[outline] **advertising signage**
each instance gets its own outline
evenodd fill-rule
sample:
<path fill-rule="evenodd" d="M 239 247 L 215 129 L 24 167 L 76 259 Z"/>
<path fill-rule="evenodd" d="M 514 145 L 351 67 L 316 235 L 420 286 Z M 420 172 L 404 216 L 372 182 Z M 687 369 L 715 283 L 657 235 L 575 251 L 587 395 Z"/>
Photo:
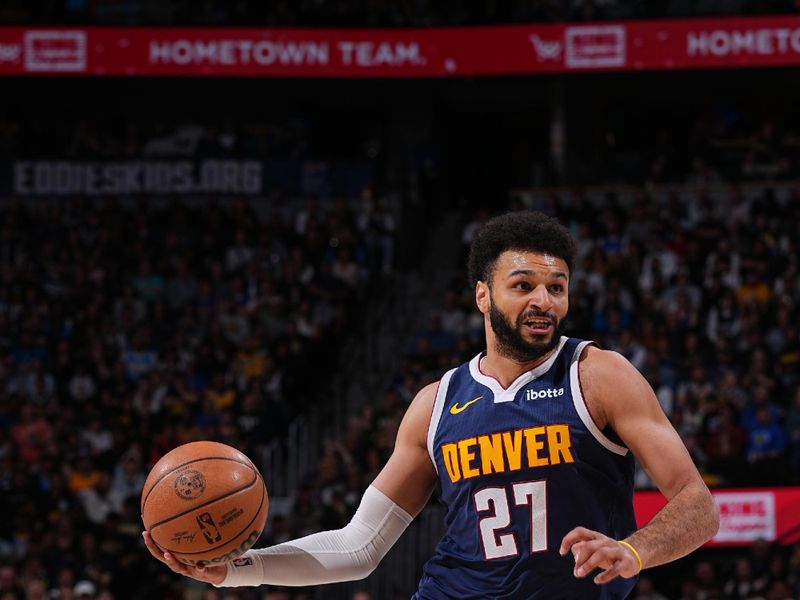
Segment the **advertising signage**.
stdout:
<path fill-rule="evenodd" d="M 0 27 L 0 75 L 121 76 L 348 77 L 365 78 L 483 76 L 520 74 L 784 66 L 800 65 L 800 17 L 794 16 L 604 22 L 585 24 L 543 24 L 410 29 L 321 29 L 61 27 Z"/>

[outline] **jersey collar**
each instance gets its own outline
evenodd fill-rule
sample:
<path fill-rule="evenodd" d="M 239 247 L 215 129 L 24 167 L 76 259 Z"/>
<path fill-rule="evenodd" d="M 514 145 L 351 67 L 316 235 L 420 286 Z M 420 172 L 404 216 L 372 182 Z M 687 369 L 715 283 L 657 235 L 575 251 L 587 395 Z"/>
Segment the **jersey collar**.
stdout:
<path fill-rule="evenodd" d="M 480 369 L 480 363 L 483 353 L 480 353 L 471 360 L 469 364 L 470 373 L 473 379 L 490 389 L 493 393 L 494 399 L 494 403 L 506 402 L 513 401 L 517 393 L 521 388 L 535 379 L 545 374 L 552 367 L 561 351 L 568 338 L 566 336 L 562 336 L 556 349 L 546 361 L 532 369 L 522 374 L 507 388 L 503 388 L 497 379 L 491 376 L 483 374 Z"/>

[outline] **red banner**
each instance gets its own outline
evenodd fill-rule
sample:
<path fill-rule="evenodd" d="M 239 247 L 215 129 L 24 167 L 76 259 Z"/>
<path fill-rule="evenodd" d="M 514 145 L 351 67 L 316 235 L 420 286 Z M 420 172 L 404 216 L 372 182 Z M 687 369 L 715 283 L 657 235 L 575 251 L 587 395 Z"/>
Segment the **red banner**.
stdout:
<path fill-rule="evenodd" d="M 763 539 L 785 545 L 800 541 L 800 488 L 764 488 L 712 490 L 713 495 L 720 512 L 720 531 L 707 545 L 712 546 L 725 546 L 748 545 L 758 539 Z M 659 492 L 637 492 L 633 501 L 638 527 L 645 525 L 667 502 Z"/>
<path fill-rule="evenodd" d="M 265 29 L 235 28 L 0 28 L 0 75 L 233 76 L 340 77 L 435 77 L 600 71 L 781 66 L 800 65 L 800 16 L 778 16 L 774 17 L 608 22 L 588 24 L 528 25 L 414 29 Z"/>

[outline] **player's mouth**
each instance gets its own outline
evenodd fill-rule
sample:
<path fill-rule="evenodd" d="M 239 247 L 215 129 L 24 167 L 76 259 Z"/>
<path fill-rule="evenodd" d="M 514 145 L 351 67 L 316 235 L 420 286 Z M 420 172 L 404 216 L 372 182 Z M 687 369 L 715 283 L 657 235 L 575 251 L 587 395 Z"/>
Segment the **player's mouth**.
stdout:
<path fill-rule="evenodd" d="M 536 319 L 530 319 L 523 322 L 523 329 L 533 335 L 540 336 L 550 334 L 553 328 L 552 320 L 536 318 Z"/>

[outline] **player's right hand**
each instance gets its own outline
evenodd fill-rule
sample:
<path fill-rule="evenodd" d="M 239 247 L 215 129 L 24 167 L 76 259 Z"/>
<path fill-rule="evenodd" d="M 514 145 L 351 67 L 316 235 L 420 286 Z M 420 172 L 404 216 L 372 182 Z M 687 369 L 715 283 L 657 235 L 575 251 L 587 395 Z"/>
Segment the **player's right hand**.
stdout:
<path fill-rule="evenodd" d="M 180 574 L 197 580 L 215 585 L 219 585 L 225 578 L 227 574 L 227 568 L 226 564 L 210 566 L 196 566 L 188 565 L 177 560 L 171 553 L 163 551 L 155 544 L 148 531 L 143 531 L 143 538 L 146 546 L 152 555 L 157 559 L 165 564 L 173 571 Z"/>
<path fill-rule="evenodd" d="M 575 560 L 575 577 L 585 577 L 597 567 L 603 570 L 594 577 L 594 582 L 599 585 L 607 583 L 617 577 L 630 578 L 638 574 L 642 568 L 639 560 L 633 552 L 622 545 L 618 541 L 599 532 L 582 527 L 576 527 L 563 538 L 559 553 L 564 556 L 571 551 Z"/>

